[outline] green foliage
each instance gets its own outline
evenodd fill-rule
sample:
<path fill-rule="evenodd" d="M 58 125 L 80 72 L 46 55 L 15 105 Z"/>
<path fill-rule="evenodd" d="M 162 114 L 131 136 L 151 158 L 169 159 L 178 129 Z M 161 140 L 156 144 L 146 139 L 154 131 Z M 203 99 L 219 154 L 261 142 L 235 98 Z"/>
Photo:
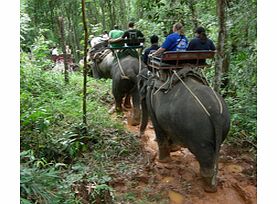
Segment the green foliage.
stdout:
<path fill-rule="evenodd" d="M 50 49 L 53 44 L 58 44 L 60 35 L 57 17 L 63 15 L 65 26 L 65 41 L 71 46 L 76 62 L 83 44 L 83 37 L 80 2 L 74 0 L 62 1 L 47 1 L 29 0 L 21 2 L 20 29 L 21 47 L 20 88 L 20 101 L 21 181 L 21 203 L 64 203 L 105 202 L 114 201 L 113 190 L 109 184 L 113 174 L 117 172 L 127 175 L 135 166 L 134 161 L 138 161 L 140 145 L 136 136 L 125 132 L 122 124 L 111 118 L 107 111 L 113 100 L 111 93 L 111 80 L 100 80 L 88 79 L 87 108 L 88 127 L 82 123 L 82 94 L 83 78 L 79 73 L 70 75 L 70 84 L 64 85 L 64 75 L 47 72 L 52 65 L 50 58 Z M 227 77 L 229 84 L 223 91 L 230 111 L 232 124 L 229 138 L 230 142 L 256 144 L 257 75 L 256 64 L 257 60 L 256 35 L 256 1 L 244 1 L 228 1 L 227 16 L 227 23 L 228 43 L 225 50 L 230 54 L 230 66 Z M 150 46 L 149 37 L 154 34 L 160 36 L 160 45 L 164 40 L 163 31 L 169 32 L 175 22 L 180 21 L 184 24 L 186 34 L 190 39 L 194 35 L 193 31 L 195 24 L 204 26 L 207 30 L 207 34 L 216 42 L 218 34 L 218 24 L 215 0 L 200 1 L 132 0 L 108 1 L 95 0 L 97 1 L 86 1 L 89 33 L 98 35 L 104 30 L 108 30 L 116 23 L 124 30 L 128 20 L 135 20 L 137 28 L 143 32 L 146 38 L 146 47 Z M 118 200 L 125 202 L 135 202 L 136 195 L 131 193 Z M 204 72 L 212 85 L 214 74 L 214 67 Z M 27 55 L 25 51 L 32 52 Z"/>
<path fill-rule="evenodd" d="M 139 143 L 135 137 L 125 132 L 122 124 L 112 119 L 108 113 L 108 106 L 110 106 L 113 100 L 110 92 L 111 88 L 111 80 L 101 80 L 89 79 L 88 84 L 88 126 L 84 126 L 82 122 L 82 82 L 83 76 L 78 73 L 70 75 L 70 84 L 65 85 L 63 75 L 42 70 L 38 63 L 47 55 L 44 55 L 43 48 L 32 57 L 22 51 L 21 56 L 21 74 L 20 93 L 21 101 L 20 119 L 21 165 L 21 203 L 81 203 L 84 198 L 80 195 L 77 196 L 73 189 L 80 184 L 83 189 L 87 189 L 87 185 L 93 187 L 90 193 L 87 192 L 91 203 L 101 200 L 113 200 L 112 189 L 109 185 L 110 177 L 107 169 L 111 172 L 115 171 L 114 166 L 114 160 L 129 158 L 134 159 L 139 149 Z M 86 158 L 81 163 L 80 158 Z M 85 157 L 85 154 L 91 154 Z"/>
<path fill-rule="evenodd" d="M 35 158 L 32 151 L 23 151 L 20 156 L 21 156 L 20 184 L 21 193 L 21 203 L 31 203 L 30 201 L 42 203 L 57 203 L 59 198 L 56 192 L 57 187 L 59 184 L 59 179 L 60 179 L 58 171 L 50 164 L 49 164 L 44 160 L 39 160 Z M 41 167 L 49 166 L 45 169 L 41 168 Z"/>
<path fill-rule="evenodd" d="M 229 77 L 230 83 L 228 88 L 229 97 L 227 98 L 230 110 L 232 114 L 232 134 L 239 142 L 239 139 L 249 141 L 254 144 L 256 142 L 256 138 L 257 110 L 257 86 L 256 80 L 257 76 L 256 63 L 256 50 L 245 50 L 243 53 L 243 51 L 234 56 L 233 62 L 230 67 Z"/>

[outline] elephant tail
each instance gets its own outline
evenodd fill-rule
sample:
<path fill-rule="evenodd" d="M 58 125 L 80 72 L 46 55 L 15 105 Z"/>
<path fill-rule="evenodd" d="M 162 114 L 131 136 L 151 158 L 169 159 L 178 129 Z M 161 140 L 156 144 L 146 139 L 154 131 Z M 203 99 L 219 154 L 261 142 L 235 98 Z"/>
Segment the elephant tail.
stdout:
<path fill-rule="evenodd" d="M 221 144 L 223 141 L 223 124 L 225 120 L 223 116 L 223 114 L 215 113 L 216 114 L 211 114 L 210 117 L 212 124 L 214 128 L 215 136 L 215 154 L 218 155 L 219 153 L 220 148 Z"/>

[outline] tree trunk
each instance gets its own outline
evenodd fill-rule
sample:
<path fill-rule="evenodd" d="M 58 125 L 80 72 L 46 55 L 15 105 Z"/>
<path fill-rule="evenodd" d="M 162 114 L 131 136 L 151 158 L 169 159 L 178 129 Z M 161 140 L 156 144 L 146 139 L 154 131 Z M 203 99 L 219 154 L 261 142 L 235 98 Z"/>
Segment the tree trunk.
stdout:
<path fill-rule="evenodd" d="M 121 20 L 119 21 L 121 25 L 121 26 L 119 27 L 124 28 L 127 26 L 126 9 L 125 10 L 126 6 L 125 0 L 120 0 L 120 16 Z M 119 24 L 118 22 L 117 24 Z"/>
<path fill-rule="evenodd" d="M 101 18 L 102 16 L 102 28 L 103 30 L 102 31 L 106 30 L 106 22 L 105 15 L 105 11 L 104 6 L 105 8 L 105 2 L 101 0 L 100 2 L 100 6 L 102 15 Z"/>
<path fill-rule="evenodd" d="M 85 35 L 84 44 L 84 60 L 83 77 L 84 77 L 83 84 L 83 122 L 87 127 L 87 116 L 86 103 L 87 87 L 86 88 L 87 80 L 87 61 L 86 56 L 87 50 L 88 32 L 86 20 L 85 4 L 85 0 L 82 0 L 82 18 Z"/>
<path fill-rule="evenodd" d="M 229 66 L 229 62 L 226 50 L 227 35 L 226 24 L 226 11 L 225 13 L 226 4 L 225 0 L 217 0 L 217 11 L 219 23 L 218 43 L 217 44 L 217 52 L 215 64 L 215 74 L 214 89 L 219 92 L 223 84 L 222 83 L 222 79 L 224 74 L 227 74 Z M 225 86 L 228 84 L 224 84 Z M 224 82 L 227 83 L 227 81 Z"/>
<path fill-rule="evenodd" d="M 112 9 L 113 11 L 112 7 L 116 6 L 114 5 L 112 5 L 111 0 L 107 0 L 109 14 L 110 22 L 109 28 L 112 29 L 115 23 L 114 24 L 115 20 L 114 22 L 115 18 L 114 20 L 113 15 Z"/>
<path fill-rule="evenodd" d="M 63 53 L 64 65 L 65 69 L 64 72 L 65 82 L 66 84 L 69 83 L 68 68 L 68 64 L 66 49 L 65 41 L 64 32 L 64 22 L 63 17 L 59 17 L 60 34 L 61 38 L 61 45 Z"/>
<path fill-rule="evenodd" d="M 188 2 L 188 6 L 191 11 L 191 19 L 194 26 L 194 28 L 195 30 L 198 26 L 197 13 L 196 15 L 195 2 L 196 4 L 195 0 L 191 0 Z"/>

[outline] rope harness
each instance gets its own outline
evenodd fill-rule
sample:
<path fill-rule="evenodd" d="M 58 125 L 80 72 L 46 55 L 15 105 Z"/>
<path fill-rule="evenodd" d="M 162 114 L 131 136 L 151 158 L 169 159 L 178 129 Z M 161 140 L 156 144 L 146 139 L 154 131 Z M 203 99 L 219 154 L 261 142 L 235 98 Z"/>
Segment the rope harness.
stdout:
<path fill-rule="evenodd" d="M 128 75 L 127 77 L 124 71 L 120 62 L 119 55 L 118 57 L 118 53 L 117 51 L 113 51 L 113 52 L 115 55 L 117 62 L 119 66 L 120 71 L 122 75 L 120 76 L 124 79 L 129 79 Z M 141 65 L 142 67 L 141 59 L 140 55 L 138 51 L 134 51 L 137 53 L 137 57 L 139 62 L 139 73 L 141 70 Z M 127 55 L 131 56 L 136 57 L 132 54 L 133 49 L 131 49 L 132 51 L 130 51 L 126 52 L 126 56 L 129 56 Z M 124 52 L 125 51 L 121 52 L 124 53 Z"/>
<path fill-rule="evenodd" d="M 181 71 L 180 70 L 181 74 L 179 74 L 175 71 L 177 70 L 172 70 L 173 74 L 172 76 L 167 76 L 166 80 L 165 82 L 161 84 L 161 81 L 157 79 L 156 80 L 154 87 L 158 89 L 154 91 L 153 95 L 156 95 L 159 91 L 164 90 L 164 93 L 168 92 L 172 86 L 172 84 L 174 84 L 178 83 L 179 80 L 183 85 L 189 92 L 201 107 L 208 116 L 210 117 L 211 115 L 208 110 L 205 106 L 201 101 L 198 96 L 194 93 L 188 85 L 182 78 L 189 76 L 187 75 L 193 76 L 211 89 L 213 94 L 215 97 L 219 105 L 219 111 L 221 115 L 223 112 L 223 107 L 222 103 L 212 87 L 209 85 L 205 78 L 200 75 L 195 73 L 196 72 L 191 69 L 183 69 L 187 71 Z M 174 78 L 173 80 L 173 76 L 176 76 L 175 80 Z"/>
<path fill-rule="evenodd" d="M 122 75 L 121 74 L 122 79 L 129 79 L 128 75 L 127 77 L 126 74 L 125 75 L 124 71 L 121 64 L 118 56 L 117 51 L 114 52 L 116 57 L 117 61 L 118 64 Z"/>

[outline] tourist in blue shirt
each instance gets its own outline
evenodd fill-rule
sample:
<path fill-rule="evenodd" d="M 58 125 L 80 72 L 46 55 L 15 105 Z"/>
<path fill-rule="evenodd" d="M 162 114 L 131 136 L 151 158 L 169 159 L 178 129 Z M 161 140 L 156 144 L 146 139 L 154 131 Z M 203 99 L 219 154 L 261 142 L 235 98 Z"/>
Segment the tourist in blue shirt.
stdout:
<path fill-rule="evenodd" d="M 184 33 L 183 25 L 180 23 L 175 23 L 173 26 L 173 33 L 167 36 L 166 39 L 160 48 L 151 55 L 153 55 L 157 56 L 166 51 L 185 51 L 187 47 L 188 43 L 188 41 Z"/>

